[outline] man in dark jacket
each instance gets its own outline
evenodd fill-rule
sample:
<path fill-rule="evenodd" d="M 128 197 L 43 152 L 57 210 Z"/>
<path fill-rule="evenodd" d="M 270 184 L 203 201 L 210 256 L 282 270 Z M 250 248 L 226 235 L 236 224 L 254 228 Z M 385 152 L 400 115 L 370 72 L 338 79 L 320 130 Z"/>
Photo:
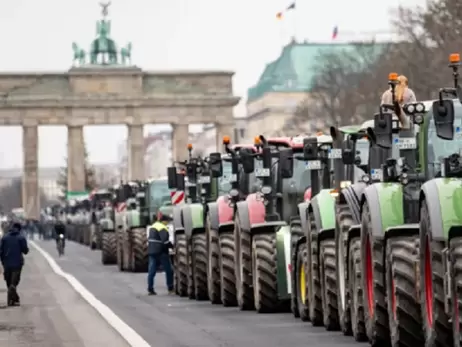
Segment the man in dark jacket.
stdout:
<path fill-rule="evenodd" d="M 166 278 L 169 294 L 173 294 L 173 272 L 169 254 L 169 249 L 174 247 L 170 241 L 168 229 L 166 225 L 171 221 L 171 218 L 164 214 L 159 213 L 157 220 L 147 231 L 149 263 L 148 270 L 148 291 L 149 295 L 156 295 L 154 288 L 154 280 L 157 270 L 157 265 L 161 263 L 166 275 Z"/>
<path fill-rule="evenodd" d="M 3 237 L 0 244 L 0 257 L 4 270 L 4 277 L 8 290 L 8 297 L 7 301 L 9 306 L 15 305 L 19 305 L 20 300 L 16 289 L 20 281 L 21 272 L 24 264 L 24 257 L 22 256 L 29 252 L 28 244 L 26 239 L 21 231 L 21 224 L 14 222 L 11 228 Z"/>
<path fill-rule="evenodd" d="M 55 235 L 56 245 L 58 248 L 58 243 L 60 239 L 60 235 L 63 235 L 62 242 L 63 240 L 63 248 L 65 248 L 66 231 L 66 227 L 62 221 L 58 220 L 55 225 L 54 227 Z"/>

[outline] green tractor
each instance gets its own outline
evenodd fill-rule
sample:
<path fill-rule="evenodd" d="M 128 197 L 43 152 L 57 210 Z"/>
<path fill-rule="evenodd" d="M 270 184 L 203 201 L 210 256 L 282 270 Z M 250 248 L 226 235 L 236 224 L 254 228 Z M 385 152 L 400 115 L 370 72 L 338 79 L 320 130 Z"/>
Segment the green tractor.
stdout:
<path fill-rule="evenodd" d="M 102 245 L 102 234 L 100 221 L 105 215 L 103 209 L 108 205 L 112 205 L 113 193 L 106 189 L 98 189 L 90 198 L 91 209 L 90 240 L 90 247 L 92 250 L 101 249 Z"/>
<path fill-rule="evenodd" d="M 317 136 L 307 137 L 303 140 L 302 154 L 294 157 L 305 165 L 305 175 L 309 175 L 311 184 L 309 194 L 305 194 L 304 199 L 298 203 L 298 213 L 293 216 L 290 221 L 291 239 L 291 279 L 292 285 L 291 310 L 295 317 L 299 317 L 304 321 L 311 319 L 314 325 L 320 325 L 324 323 L 331 329 L 335 329 L 336 320 L 328 314 L 332 304 L 328 301 L 332 299 L 332 291 L 329 286 L 335 285 L 335 281 L 332 280 L 335 275 L 333 256 L 335 256 L 334 237 L 335 216 L 334 211 L 334 199 L 338 193 L 333 186 L 333 174 L 334 166 L 341 158 L 341 150 L 333 147 L 332 137 L 318 133 Z M 323 311 L 326 316 L 323 320 Z"/>
<path fill-rule="evenodd" d="M 211 153 L 208 158 L 192 157 L 192 146 L 188 146 L 189 152 L 189 159 L 179 164 L 186 170 L 187 183 L 177 182 L 184 180 L 184 175 L 177 175 L 177 167 L 168 168 L 169 189 L 181 190 L 182 185 L 186 187 L 187 191 L 186 197 L 187 203 L 173 210 L 175 243 L 176 292 L 181 296 L 187 296 L 191 299 L 202 300 L 208 300 L 207 259 L 207 237 L 205 229 L 205 221 L 207 210 L 207 203 L 217 198 L 218 188 L 218 178 L 222 176 L 223 170 L 220 153 Z"/>
<path fill-rule="evenodd" d="M 419 198 L 420 220 L 418 275 L 420 279 L 417 283 L 420 290 L 420 298 L 424 338 L 425 346 L 462 346 L 461 334 L 462 324 L 461 320 L 462 310 L 462 169 L 461 161 L 462 137 L 462 90 L 458 82 L 459 54 L 453 54 L 450 59 L 450 66 L 453 70 L 455 88 L 444 88 L 440 90 L 439 99 L 434 101 L 423 125 L 421 144 L 426 148 L 424 171 L 431 177 L 436 177 L 423 184 Z"/>

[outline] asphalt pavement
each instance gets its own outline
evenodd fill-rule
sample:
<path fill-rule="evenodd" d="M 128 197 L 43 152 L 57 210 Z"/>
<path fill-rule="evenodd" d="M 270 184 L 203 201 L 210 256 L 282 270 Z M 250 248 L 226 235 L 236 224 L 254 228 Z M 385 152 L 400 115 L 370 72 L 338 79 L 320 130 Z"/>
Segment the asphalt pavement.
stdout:
<path fill-rule="evenodd" d="M 102 347 L 113 346 L 128 347 L 127 343 L 120 336 L 103 318 L 96 313 L 95 309 L 82 300 L 81 296 L 73 289 L 65 279 L 54 272 L 45 259 L 38 251 L 31 247 L 30 253 L 26 256 L 26 260 L 18 290 L 21 300 L 21 307 L 6 307 L 6 288 L 2 277 L 0 281 L 0 346 L 11 347 Z"/>
<path fill-rule="evenodd" d="M 323 328 L 316 328 L 295 318 L 290 314 L 258 314 L 254 312 L 242 312 L 235 308 L 225 308 L 219 305 L 212 305 L 208 302 L 200 302 L 168 295 L 166 290 L 164 274 L 162 273 L 156 277 L 156 286 L 157 296 L 148 296 L 146 292 L 146 274 L 122 273 L 114 266 L 102 266 L 100 251 L 92 251 L 87 247 L 71 242 L 66 242 L 66 253 L 62 258 L 58 257 L 54 242 L 40 241 L 36 243 L 52 256 L 63 270 L 73 276 L 101 302 L 145 340 L 151 347 L 286 347 L 349 347 L 358 346 L 351 337 L 345 337 L 339 332 L 328 332 Z"/>

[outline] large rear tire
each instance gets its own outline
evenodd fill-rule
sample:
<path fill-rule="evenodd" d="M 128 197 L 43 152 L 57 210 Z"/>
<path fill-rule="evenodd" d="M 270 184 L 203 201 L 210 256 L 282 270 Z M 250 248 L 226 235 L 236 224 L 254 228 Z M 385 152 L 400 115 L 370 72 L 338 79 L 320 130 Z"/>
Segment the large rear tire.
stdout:
<path fill-rule="evenodd" d="M 322 291 L 319 270 L 319 257 L 318 236 L 316 228 L 316 224 L 314 215 L 312 211 L 309 211 L 308 216 L 309 233 L 308 234 L 308 271 L 309 291 L 308 296 L 309 294 L 310 320 L 313 326 L 323 326 L 322 298 Z"/>
<path fill-rule="evenodd" d="M 224 307 L 232 307 L 237 306 L 236 280 L 235 271 L 235 246 L 234 233 L 232 232 L 222 232 L 219 236 L 220 252 L 221 256 L 220 263 L 220 272 L 221 294 L 221 300 Z"/>
<path fill-rule="evenodd" d="M 362 275 L 361 243 L 360 237 L 359 237 L 354 237 L 349 241 L 348 272 L 349 273 L 348 280 L 348 290 L 350 302 L 350 312 L 352 333 L 355 340 L 359 342 L 363 342 L 368 340 L 366 333 L 364 313 L 364 295 L 362 283 L 363 282 Z"/>
<path fill-rule="evenodd" d="M 337 305 L 337 284 L 336 273 L 335 250 L 335 241 L 333 238 L 320 241 L 320 272 L 322 293 L 323 315 L 323 321 L 325 328 L 329 331 L 339 330 L 339 319 Z"/>
<path fill-rule="evenodd" d="M 365 314 L 366 332 L 369 340 L 373 346 L 390 345 L 390 334 L 386 295 L 384 254 L 385 250 L 383 241 L 374 238 L 372 232 L 372 225 L 369 207 L 367 202 L 365 202 L 362 209 L 361 232 L 361 253 L 363 277 L 363 291 L 365 294 Z"/>
<path fill-rule="evenodd" d="M 247 231 L 241 231 L 239 216 L 237 215 L 235 222 L 235 230 L 234 228 L 236 247 L 236 256 L 235 269 L 237 293 L 237 299 L 240 310 L 254 310 L 254 295 L 252 273 L 252 235 Z"/>
<path fill-rule="evenodd" d="M 423 323 L 424 338 L 426 347 L 445 347 L 453 345 L 451 320 L 446 313 L 444 303 L 445 298 L 444 281 L 445 268 L 443 262 L 443 250 L 446 246 L 444 241 L 434 240 L 432 238 L 431 226 L 429 216 L 430 215 L 427 205 L 424 200 L 421 208 L 420 235 L 420 268 L 421 308 Z"/>
<path fill-rule="evenodd" d="M 187 252 L 187 240 L 185 234 L 177 234 L 175 242 L 175 255 L 176 263 L 175 267 L 176 271 L 176 275 L 178 286 L 178 295 L 181 297 L 186 297 L 188 294 L 188 275 Z"/>
<path fill-rule="evenodd" d="M 350 208 L 347 204 L 336 204 L 337 211 L 336 216 L 336 224 L 335 245 L 336 249 L 335 253 L 336 261 L 337 295 L 337 304 L 340 328 L 344 335 L 348 336 L 352 334 L 351 319 L 351 307 L 350 302 L 351 294 L 348 289 L 348 278 L 350 274 L 348 271 L 347 261 L 348 239 L 348 232 L 353 223 L 353 217 Z"/>
<path fill-rule="evenodd" d="M 462 237 L 458 236 L 460 237 L 455 237 L 450 240 L 451 273 L 452 278 L 451 280 L 452 284 L 453 316 L 452 315 L 453 329 L 453 333 L 454 347 L 458 347 L 462 346 L 462 336 L 461 338 L 462 323 L 461 319 L 462 315 Z"/>
<path fill-rule="evenodd" d="M 418 235 L 414 236 L 399 236 L 390 238 L 387 243 L 386 274 L 388 314 L 390 321 L 391 347 L 409 347 L 422 346 L 424 343 L 419 297 L 417 291 L 417 278 L 415 268 L 417 257 Z"/>
<path fill-rule="evenodd" d="M 267 234 L 258 234 L 253 236 L 252 241 L 252 246 L 253 252 L 252 257 L 254 298 L 255 308 L 258 313 L 271 313 L 277 311 L 279 304 L 277 286 L 277 258 L 276 237 L 276 233 L 269 233 Z"/>
<path fill-rule="evenodd" d="M 102 247 L 101 256 L 102 264 L 105 265 L 113 265 L 117 263 L 117 236 L 115 232 L 104 232 L 102 235 Z"/>
<path fill-rule="evenodd" d="M 298 254 L 299 250 L 300 252 L 300 247 L 297 248 L 297 242 L 303 235 L 300 219 L 292 220 L 290 227 L 291 239 L 291 285 L 292 289 L 291 296 L 291 311 L 295 318 L 299 318 L 300 314 L 298 306 L 298 299 L 300 287 L 297 284 L 297 276 L 299 276 L 298 263 L 297 264 Z"/>
<path fill-rule="evenodd" d="M 210 225 L 209 224 L 208 233 L 208 250 L 207 273 L 208 295 L 212 304 L 221 304 L 220 265 L 220 252 L 218 231 L 210 229 Z"/>
<path fill-rule="evenodd" d="M 149 260 L 148 253 L 148 242 L 147 237 L 146 230 L 142 228 L 136 228 L 131 231 L 132 240 L 133 244 L 134 260 L 134 267 L 133 272 L 148 272 L 148 264 Z"/>
<path fill-rule="evenodd" d="M 299 314 L 299 318 L 303 321 L 309 321 L 310 317 L 309 314 L 309 310 L 307 276 L 308 261 L 307 248 L 306 243 L 304 243 L 299 246 L 297 252 L 296 269 L 296 274 L 292 274 L 296 277 L 295 285 L 292 291 L 293 293 L 296 289 L 297 297 L 297 311 Z"/>
<path fill-rule="evenodd" d="M 123 244 L 123 234 L 122 236 L 123 231 L 121 230 L 119 230 L 115 232 L 116 236 L 117 246 L 117 264 L 119 271 L 124 271 L 126 270 L 124 264 Z"/>
<path fill-rule="evenodd" d="M 193 265 L 194 287 L 194 295 L 196 300 L 208 300 L 208 292 L 207 269 L 207 235 L 203 233 L 192 235 L 192 249 Z"/>

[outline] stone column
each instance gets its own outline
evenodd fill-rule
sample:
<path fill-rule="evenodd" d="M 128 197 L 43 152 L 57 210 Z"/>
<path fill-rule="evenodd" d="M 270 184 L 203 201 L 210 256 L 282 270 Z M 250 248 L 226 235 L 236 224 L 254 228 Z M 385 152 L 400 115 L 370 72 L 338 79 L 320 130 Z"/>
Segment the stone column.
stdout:
<path fill-rule="evenodd" d="M 216 144 L 217 152 L 222 152 L 223 150 L 223 137 L 225 136 L 229 136 L 231 140 L 231 143 L 234 143 L 234 124 L 229 124 L 217 123 L 215 124 L 216 130 Z"/>
<path fill-rule="evenodd" d="M 188 151 L 187 146 L 189 142 L 189 125 L 181 124 L 172 124 L 172 157 L 173 161 L 185 161 L 188 157 Z"/>
<path fill-rule="evenodd" d="M 23 159 L 24 173 L 22 185 L 22 202 L 26 218 L 40 220 L 40 198 L 39 193 L 38 170 L 38 126 L 34 125 L 32 126 L 28 125 L 23 127 L 23 149 L 24 157 Z"/>
<path fill-rule="evenodd" d="M 145 149 L 144 146 L 144 142 L 143 125 L 128 125 L 128 173 L 129 171 L 128 178 L 130 180 L 145 180 L 144 169 L 144 153 Z"/>
<path fill-rule="evenodd" d="M 67 181 L 68 179 L 67 188 L 69 192 L 82 192 L 86 191 L 85 182 L 86 171 L 85 168 L 85 149 L 83 131 L 83 126 L 68 126 L 68 144 Z"/>

